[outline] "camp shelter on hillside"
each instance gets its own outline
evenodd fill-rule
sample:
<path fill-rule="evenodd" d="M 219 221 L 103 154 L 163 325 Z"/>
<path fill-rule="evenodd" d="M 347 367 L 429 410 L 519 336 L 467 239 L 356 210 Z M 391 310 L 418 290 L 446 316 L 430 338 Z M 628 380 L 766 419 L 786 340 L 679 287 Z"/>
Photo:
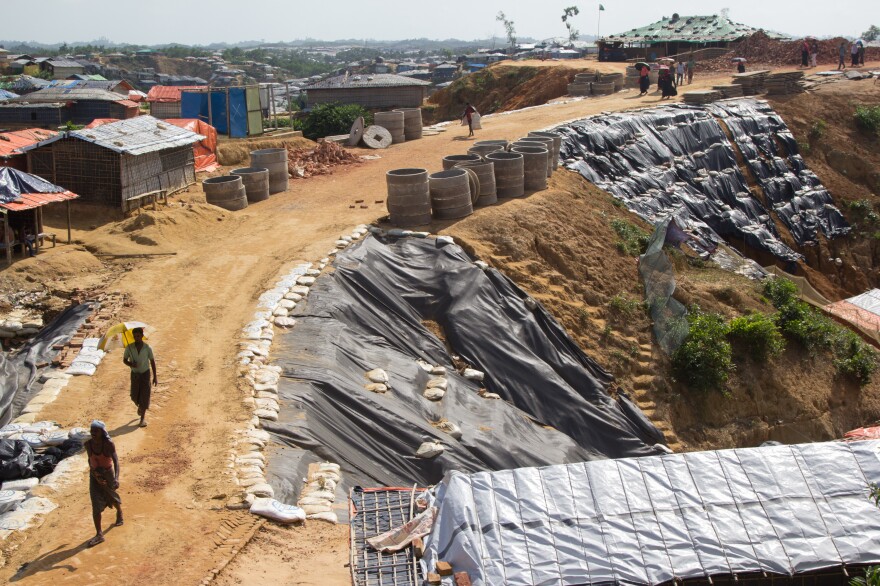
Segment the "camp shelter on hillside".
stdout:
<path fill-rule="evenodd" d="M 723 52 L 729 48 L 730 44 L 758 32 L 758 29 L 739 23 L 734 22 L 724 14 L 715 14 L 704 16 L 680 16 L 676 13 L 669 17 L 664 17 L 659 21 L 623 32 L 606 36 L 597 41 L 600 61 L 623 61 L 634 58 L 653 58 L 675 55 L 705 48 L 715 48 Z M 783 38 L 775 33 L 764 33 L 771 37 Z"/>
<path fill-rule="evenodd" d="M 25 153 L 19 149 L 26 147 L 35 145 L 58 134 L 54 131 L 36 128 L 4 132 L 0 133 L 0 167 L 12 167 L 22 171 L 27 171 L 27 158 Z"/>
<path fill-rule="evenodd" d="M 160 119 L 181 117 L 181 93 L 184 91 L 195 91 L 206 89 L 206 86 L 176 86 L 156 85 L 149 89 L 146 100 L 150 105 L 150 115 Z"/>
<path fill-rule="evenodd" d="M 49 81 L 28 75 L 20 75 L 19 77 L 10 82 L 3 82 L 0 87 L 11 91 L 20 95 L 26 94 L 47 87 L 50 83 Z"/>
<path fill-rule="evenodd" d="M 263 134 L 263 113 L 259 85 L 250 85 L 232 87 L 192 89 L 183 91 L 181 97 L 180 118 L 189 119 L 197 119 L 207 123 L 215 128 L 218 134 L 227 135 L 231 138 L 241 138 L 249 136 L 258 136 Z"/>
<path fill-rule="evenodd" d="M 120 94 L 124 99 L 128 97 L 130 91 L 135 89 L 127 80 L 109 80 L 103 79 L 99 80 L 89 79 L 72 79 L 70 80 L 57 80 L 50 82 L 49 87 L 58 87 L 68 89 L 78 88 L 85 89 L 100 89 Z"/>
<path fill-rule="evenodd" d="M 0 103 L 0 128 L 14 130 L 32 128 L 55 129 L 64 124 L 67 117 L 67 104 L 63 103 Z"/>
<path fill-rule="evenodd" d="M 433 491 L 436 516 L 421 562 L 424 572 L 433 572 L 438 559 L 450 563 L 455 571 L 467 571 L 473 586 L 504 584 L 738 584 L 845 584 L 871 564 L 880 563 L 880 510 L 869 498 L 868 484 L 880 482 L 880 440 L 771 446 L 592 461 L 571 464 L 467 474 L 451 471 Z"/>
<path fill-rule="evenodd" d="M 367 108 L 420 107 L 425 99 L 430 83 L 409 77 L 392 74 L 360 75 L 351 75 L 345 74 L 314 83 L 303 88 L 306 93 L 308 106 L 313 106 L 324 103 L 336 103 L 357 104 Z"/>
<path fill-rule="evenodd" d="M 139 206 L 145 198 L 159 197 L 181 189 L 195 182 L 193 144 L 203 140 L 204 136 L 147 115 L 132 119 L 117 121 L 94 128 L 63 133 L 26 149 L 30 172 L 74 191 L 87 203 L 121 208 L 125 211 Z"/>
<path fill-rule="evenodd" d="M 824 308 L 827 312 L 853 325 L 880 346 L 880 289 L 872 289 L 859 295 L 827 305 Z"/>
<path fill-rule="evenodd" d="M 52 79 L 61 80 L 65 79 L 74 74 L 82 74 L 85 68 L 78 62 L 71 59 L 53 58 L 45 60 L 40 63 L 40 70 L 50 75 Z"/>
<path fill-rule="evenodd" d="M 55 235 L 44 233 L 42 207 L 54 203 L 66 202 L 68 207 L 67 214 L 67 242 L 71 243 L 70 214 L 69 202 L 79 196 L 71 192 L 34 175 L 8 167 L 0 167 L 0 212 L 3 216 L 0 238 L 0 248 L 5 252 L 7 263 L 11 264 L 13 249 L 20 245 L 23 256 L 27 248 L 24 244 L 26 240 L 31 242 L 36 252 L 45 239 L 51 239 L 55 244 Z"/>
<path fill-rule="evenodd" d="M 165 119 L 164 122 L 190 131 L 205 138 L 193 144 L 195 171 L 200 172 L 211 172 L 219 166 L 216 159 L 217 131 L 205 122 L 194 119 Z M 98 119 L 87 125 L 86 129 L 93 128 L 116 121 L 112 119 Z"/>
<path fill-rule="evenodd" d="M 126 96 L 108 90 L 73 87 L 48 87 L 13 99 L 0 105 L 0 126 L 13 129 L 37 126 L 47 128 L 54 128 L 61 124 L 69 122 L 80 125 L 85 125 L 98 118 L 126 119 L 135 117 L 140 113 L 137 104 L 128 100 Z M 46 104 L 62 104 L 58 116 L 61 122 L 43 122 L 37 110 L 44 108 Z"/>
<path fill-rule="evenodd" d="M 8 90 L 0 88 L 0 101 L 7 100 L 19 97 L 19 94 L 17 94 Z"/>

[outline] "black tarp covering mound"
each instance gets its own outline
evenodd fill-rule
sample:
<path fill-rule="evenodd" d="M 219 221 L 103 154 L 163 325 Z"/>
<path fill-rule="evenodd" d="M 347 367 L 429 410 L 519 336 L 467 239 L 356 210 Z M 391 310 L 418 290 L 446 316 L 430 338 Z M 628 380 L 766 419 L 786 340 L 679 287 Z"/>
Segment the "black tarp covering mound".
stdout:
<path fill-rule="evenodd" d="M 66 344 L 92 311 L 92 303 L 86 303 L 70 307 L 60 314 L 56 318 L 25 345 L 13 353 L 0 352 L 0 426 L 7 424 L 20 412 L 37 391 L 35 388 L 38 371 L 37 364 L 48 362 L 58 353 L 52 346 L 58 344 Z"/>
<path fill-rule="evenodd" d="M 756 178 L 768 202 L 799 245 L 815 242 L 817 231 L 830 238 L 847 234 L 851 230 L 840 212 L 833 204 L 831 196 L 814 173 L 808 170 L 803 159 L 798 153 L 797 142 L 783 120 L 766 103 L 754 100 L 740 100 L 729 102 L 716 102 L 709 107 L 712 114 L 724 122 L 731 134 L 747 165 Z"/>
<path fill-rule="evenodd" d="M 367 485 L 409 486 L 437 483 L 448 470 L 478 471 L 653 454 L 660 434 L 634 405 L 622 397 L 620 404 L 605 392 L 612 377 L 587 356 L 540 305 L 530 311 L 525 301 L 527 295 L 496 270 L 478 268 L 459 246 L 438 239 L 368 237 L 338 255 L 334 272 L 318 279 L 306 300 L 295 309 L 296 327 L 276 340 L 272 353 L 284 371 L 278 391 L 283 404 L 278 423 L 263 423 L 279 442 L 291 448 L 273 454 L 267 473 L 278 497 L 290 500 L 301 485 L 305 460 L 321 458 L 341 464 L 346 482 Z M 429 377 L 416 360 L 448 368 L 448 388 L 441 402 L 432 402 L 422 395 Z M 365 372 L 380 367 L 389 374 L 391 391 L 380 395 L 366 390 Z M 487 375 L 482 384 L 463 378 L 454 371 L 451 352 Z M 447 449 L 432 460 L 413 457 L 421 442 L 436 439 Z M 460 441 L 431 425 L 445 420 L 461 427 Z M 437 322 L 450 349 L 425 326 L 424 321 Z M 482 386 L 504 400 L 485 399 L 477 393 Z"/>
<path fill-rule="evenodd" d="M 702 249 L 711 250 L 709 243 L 731 238 L 787 261 L 798 261 L 802 257 L 782 241 L 771 217 L 771 213 L 751 191 L 745 177 L 738 167 L 735 151 L 714 112 L 733 122 L 738 134 L 755 135 L 754 149 L 764 157 L 748 152 L 743 153 L 754 171 L 760 166 L 761 185 L 764 190 L 771 189 L 768 198 L 798 244 L 802 245 L 814 240 L 815 228 L 820 226 L 828 237 L 846 233 L 845 221 L 831 204 L 830 196 L 804 167 L 790 133 L 778 116 L 768 114 L 773 111 L 752 99 L 725 102 L 723 106 L 704 108 L 681 105 L 672 105 L 634 112 L 603 115 L 571 123 L 555 130 L 564 136 L 561 152 L 562 159 L 575 161 L 568 166 L 624 202 L 630 210 L 654 224 L 673 213 L 680 219 L 684 218 L 690 231 L 703 240 Z M 776 137 L 788 152 L 788 164 L 781 160 L 772 144 Z M 803 183 L 809 184 L 809 194 L 804 191 Z M 775 158 L 776 165 L 765 164 Z M 743 140 L 737 146 L 749 146 Z"/>

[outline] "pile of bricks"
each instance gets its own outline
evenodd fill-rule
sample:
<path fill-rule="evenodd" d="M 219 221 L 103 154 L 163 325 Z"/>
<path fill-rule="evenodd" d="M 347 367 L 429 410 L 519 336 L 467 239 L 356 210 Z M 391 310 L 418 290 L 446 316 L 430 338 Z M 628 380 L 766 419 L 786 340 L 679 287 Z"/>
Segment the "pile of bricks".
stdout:
<path fill-rule="evenodd" d="M 125 296 L 120 293 L 104 293 L 96 298 L 97 308 L 86 320 L 73 336 L 67 345 L 57 345 L 52 347 L 59 352 L 51 361 L 52 366 L 58 368 L 68 368 L 79 353 L 86 338 L 101 338 L 107 330 L 118 322 L 120 313 L 125 303 Z"/>
<path fill-rule="evenodd" d="M 359 157 L 351 153 L 335 142 L 323 140 L 313 149 L 299 149 L 288 151 L 288 170 L 291 177 L 295 179 L 331 174 L 335 166 L 356 164 L 361 162 Z"/>

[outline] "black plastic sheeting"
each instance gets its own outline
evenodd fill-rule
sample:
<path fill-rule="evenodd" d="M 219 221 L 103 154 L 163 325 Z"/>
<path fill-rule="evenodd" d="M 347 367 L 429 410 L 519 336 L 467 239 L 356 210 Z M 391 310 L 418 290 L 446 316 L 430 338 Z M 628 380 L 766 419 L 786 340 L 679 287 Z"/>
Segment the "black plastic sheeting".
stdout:
<path fill-rule="evenodd" d="M 561 152 L 562 159 L 575 159 L 568 166 L 624 202 L 630 210 L 654 225 L 674 212 L 696 239 L 690 243 L 698 250 L 709 251 L 727 238 L 734 238 L 755 249 L 768 252 L 785 261 L 798 261 L 803 257 L 782 241 L 768 210 L 751 192 L 746 179 L 738 167 L 734 148 L 714 114 L 723 115 L 741 133 L 753 135 L 755 151 L 766 154 L 764 158 L 744 150 L 745 158 L 763 174 L 762 187 L 771 191 L 767 197 L 799 245 L 811 242 L 817 225 L 830 237 L 846 233 L 845 223 L 814 175 L 805 169 L 790 133 L 780 118 L 753 99 L 744 99 L 706 108 L 682 105 L 672 105 L 628 113 L 607 114 L 578 121 L 554 130 L 564 136 Z M 777 137 L 789 152 L 788 164 L 780 163 L 773 139 Z M 766 157 L 776 160 L 774 165 L 767 164 Z M 809 185 L 809 194 L 804 191 L 803 185 Z M 749 145 L 743 140 L 738 146 Z"/>
<path fill-rule="evenodd" d="M 70 307 L 60 314 L 47 326 L 14 353 L 0 352 L 0 427 L 14 419 L 38 390 L 36 381 L 38 374 L 37 364 L 51 361 L 58 352 L 51 347 L 56 344 L 67 344 L 92 311 L 92 303 L 86 303 Z"/>
<path fill-rule="evenodd" d="M 269 461 L 268 476 L 278 498 L 291 501 L 301 484 L 307 462 L 321 458 L 340 464 L 346 484 L 397 486 L 428 485 L 438 482 L 448 470 L 480 471 L 655 454 L 662 435 L 629 399 L 614 400 L 606 391 L 613 377 L 585 354 L 541 305 L 531 311 L 526 304 L 527 295 L 499 272 L 479 268 L 458 245 L 433 239 L 369 237 L 339 254 L 331 274 L 318 278 L 306 300 L 295 308 L 296 327 L 276 339 L 273 354 L 284 371 L 278 391 L 283 405 L 278 422 L 263 425 L 286 449 L 278 450 Z M 429 376 L 417 363 L 418 359 L 447 368 L 448 387 L 444 399 L 435 403 L 422 397 Z M 391 391 L 380 395 L 366 390 L 365 372 L 380 367 L 389 374 Z M 482 384 L 461 377 L 454 370 L 451 353 L 487 374 Z M 447 449 L 434 459 L 415 458 L 416 449 L 426 440 L 440 441 Z M 462 428 L 460 441 L 430 425 L 444 419 Z M 441 326 L 449 349 L 422 323 L 427 319 Z M 486 399 L 477 394 L 481 386 L 504 400 Z"/>
<path fill-rule="evenodd" d="M 54 470 L 58 462 L 65 458 L 79 453 L 83 448 L 82 442 L 72 439 L 65 440 L 59 447 L 49 447 L 36 452 L 28 442 L 21 440 L 0 439 L 0 481 L 14 480 L 35 477 L 42 478 Z"/>
<path fill-rule="evenodd" d="M 712 114 L 723 121 L 730 131 L 746 163 L 758 182 L 768 202 L 800 246 L 815 242 L 817 231 L 830 238 L 849 234 L 850 228 L 838 209 L 833 204 L 833 199 L 814 173 L 808 169 L 798 150 L 797 142 L 783 120 L 765 103 L 754 100 L 744 100 L 731 102 L 716 102 L 709 107 Z"/>
<path fill-rule="evenodd" d="M 56 193 L 65 191 L 64 189 L 49 182 L 37 176 L 26 173 L 10 167 L 0 167 L 0 203 L 10 203 L 21 197 L 21 194 L 40 193 Z"/>

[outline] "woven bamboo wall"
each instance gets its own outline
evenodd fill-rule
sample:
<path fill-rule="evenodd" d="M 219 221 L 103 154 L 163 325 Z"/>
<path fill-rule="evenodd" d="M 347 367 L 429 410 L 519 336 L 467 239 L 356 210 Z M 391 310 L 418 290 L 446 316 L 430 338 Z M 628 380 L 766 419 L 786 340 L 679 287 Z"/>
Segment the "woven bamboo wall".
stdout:
<path fill-rule="evenodd" d="M 195 182 L 195 175 L 193 149 L 190 145 L 136 156 L 128 155 L 123 155 L 121 166 L 121 200 L 127 200 L 142 194 L 158 190 L 173 191 L 191 184 Z"/>
<path fill-rule="evenodd" d="M 181 102 L 150 102 L 150 113 L 153 117 L 161 119 L 174 118 L 181 118 Z"/>

